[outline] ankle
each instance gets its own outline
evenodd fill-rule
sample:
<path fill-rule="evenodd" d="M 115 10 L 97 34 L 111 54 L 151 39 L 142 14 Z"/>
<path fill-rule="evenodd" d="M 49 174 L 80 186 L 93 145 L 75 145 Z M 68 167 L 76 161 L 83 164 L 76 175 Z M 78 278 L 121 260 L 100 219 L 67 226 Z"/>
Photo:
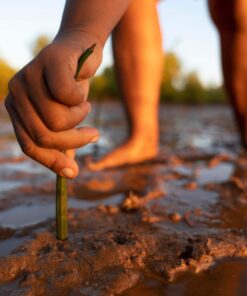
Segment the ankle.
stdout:
<path fill-rule="evenodd" d="M 151 137 L 138 135 L 139 136 L 133 136 L 127 141 L 129 145 L 130 145 L 136 149 L 134 150 L 141 150 L 145 148 L 146 151 L 152 151 L 153 153 L 157 153 L 158 151 L 159 142 L 158 141 L 158 137 L 150 136 Z"/>
<path fill-rule="evenodd" d="M 152 133 L 146 132 L 144 132 L 140 133 L 132 133 L 132 134 L 128 140 L 134 144 L 138 145 L 147 145 L 147 143 L 151 145 L 152 146 L 158 146 L 159 138 L 157 133 L 151 132 Z"/>

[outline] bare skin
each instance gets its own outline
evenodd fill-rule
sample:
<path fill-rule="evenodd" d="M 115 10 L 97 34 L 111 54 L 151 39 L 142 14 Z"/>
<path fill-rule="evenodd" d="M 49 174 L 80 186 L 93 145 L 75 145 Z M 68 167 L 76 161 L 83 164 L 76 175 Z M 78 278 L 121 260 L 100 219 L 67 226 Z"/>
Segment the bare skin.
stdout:
<path fill-rule="evenodd" d="M 156 0 L 145 1 L 141 0 L 132 0 L 126 12 L 116 27 L 113 32 L 113 47 L 117 76 L 122 98 L 124 102 L 128 117 L 129 129 L 129 137 L 125 143 L 105 156 L 100 161 L 87 164 L 91 170 L 99 170 L 123 165 L 137 163 L 157 157 L 159 136 L 158 117 L 158 111 L 159 95 L 161 76 L 163 65 L 163 58 L 160 29 L 158 19 L 156 6 L 157 2 Z"/>
<path fill-rule="evenodd" d="M 226 1 L 222 0 L 209 0 L 209 6 L 212 18 L 218 29 L 220 37 L 222 58 L 222 63 L 225 85 L 227 91 L 234 110 L 241 137 L 241 141 L 244 148 L 247 148 L 247 53 L 247 2 L 244 0 L 230 0 Z"/>
<path fill-rule="evenodd" d="M 79 168 L 73 157 L 75 148 L 97 141 L 100 133 L 94 128 L 88 127 L 76 128 L 77 124 L 85 118 L 90 110 L 90 104 L 86 101 L 89 85 L 88 80 L 96 71 L 101 61 L 102 49 L 107 38 L 128 7 L 129 0 L 106 0 L 102 1 L 96 0 L 67 0 L 62 22 L 60 29 L 54 41 L 43 50 L 39 55 L 12 78 L 9 85 L 9 93 L 5 101 L 6 108 L 11 118 L 17 139 L 24 153 L 38 162 L 60 175 L 69 178 L 74 178 L 78 174 Z M 95 52 L 89 57 L 79 75 L 79 81 L 74 80 L 78 60 L 83 51 L 95 43 L 97 44 Z M 68 150 L 65 154 L 60 150 Z"/>
<path fill-rule="evenodd" d="M 113 33 L 113 45 L 115 61 L 119 82 L 120 88 L 129 118 L 130 126 L 130 137 L 124 144 L 103 157 L 100 161 L 90 164 L 89 168 L 93 170 L 99 170 L 126 164 L 131 164 L 150 159 L 157 155 L 158 135 L 157 113 L 158 97 L 159 93 L 160 71 L 159 62 L 162 66 L 161 44 L 159 30 L 155 5 L 155 1 L 146 1 L 144 6 L 144 2 L 140 0 L 133 0 L 127 11 Z M 247 54 L 247 4 L 246 0 L 209 0 L 209 6 L 212 18 L 219 32 L 220 36 L 222 55 L 222 64 L 226 90 L 227 90 L 233 107 L 240 132 L 242 144 L 246 149 L 247 145 Z M 138 9 L 141 5 L 143 10 Z"/>

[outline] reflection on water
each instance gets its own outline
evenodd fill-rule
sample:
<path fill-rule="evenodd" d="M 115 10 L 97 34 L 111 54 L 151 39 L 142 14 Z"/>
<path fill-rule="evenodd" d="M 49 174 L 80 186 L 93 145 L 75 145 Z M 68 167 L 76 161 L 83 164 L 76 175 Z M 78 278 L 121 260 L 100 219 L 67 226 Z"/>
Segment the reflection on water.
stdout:
<path fill-rule="evenodd" d="M 156 278 L 145 277 L 142 282 L 138 284 L 133 288 L 121 295 L 126 296 L 175 296 L 223 296 L 247 295 L 247 288 L 246 284 L 247 274 L 247 261 L 229 260 L 228 262 L 222 263 L 206 272 L 195 276 L 190 274 L 185 275 L 173 283 L 171 284 L 162 282 Z"/>
<path fill-rule="evenodd" d="M 55 209 L 55 203 L 48 203 L 42 204 L 37 203 L 33 204 L 26 204 L 11 208 L 5 211 L 1 211 L 0 220 L 0 227 L 19 228 L 24 228 L 22 227 L 38 224 L 54 217 Z M 75 198 L 69 198 L 68 204 L 68 208 L 86 209 L 92 207 L 99 206 L 97 205 L 103 204 L 100 200 L 91 201 L 74 199 Z M 110 198 L 106 198 L 103 203 L 107 206 L 108 204 L 113 205 L 119 203 L 122 198 L 122 196 L 117 195 Z M 40 201 L 42 198 L 40 196 Z"/>
<path fill-rule="evenodd" d="M 0 257 L 2 256 L 6 256 L 8 255 L 19 246 L 26 241 L 24 240 L 26 239 L 22 239 L 19 237 L 12 237 L 4 240 L 0 240 Z"/>
<path fill-rule="evenodd" d="M 209 183 L 222 183 L 227 181 L 232 175 L 234 171 L 234 167 L 232 164 L 228 163 L 222 163 L 217 166 L 213 168 L 203 168 L 199 171 L 197 181 L 201 185 Z"/>

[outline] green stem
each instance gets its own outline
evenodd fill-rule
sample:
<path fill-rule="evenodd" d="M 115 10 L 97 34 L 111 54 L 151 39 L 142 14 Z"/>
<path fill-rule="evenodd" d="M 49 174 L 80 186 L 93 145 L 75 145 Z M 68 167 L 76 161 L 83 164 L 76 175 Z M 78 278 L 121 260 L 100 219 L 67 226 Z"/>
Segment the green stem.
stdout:
<path fill-rule="evenodd" d="M 56 188 L 56 223 L 57 239 L 60 240 L 67 240 L 68 238 L 68 231 L 67 210 L 67 181 L 65 177 L 60 177 L 62 176 L 57 175 Z"/>
<path fill-rule="evenodd" d="M 57 175 L 56 188 L 56 227 L 57 239 L 63 241 L 68 239 L 68 230 L 67 209 L 67 182 L 66 178 L 59 175 Z M 76 72 L 74 78 L 77 79 L 82 66 L 86 60 L 93 52 L 96 45 L 97 44 L 94 44 L 83 52 L 78 61 L 78 64 Z"/>

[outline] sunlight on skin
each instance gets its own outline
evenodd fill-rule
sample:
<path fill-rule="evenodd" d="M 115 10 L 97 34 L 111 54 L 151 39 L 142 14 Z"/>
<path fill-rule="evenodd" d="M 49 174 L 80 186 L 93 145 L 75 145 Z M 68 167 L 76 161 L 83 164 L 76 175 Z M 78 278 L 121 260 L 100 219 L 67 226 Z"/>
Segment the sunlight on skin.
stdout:
<path fill-rule="evenodd" d="M 88 164 L 89 169 L 96 170 L 129 164 L 137 163 L 157 157 L 158 147 L 158 136 L 159 132 L 158 121 L 158 113 L 159 93 L 163 64 L 163 57 L 161 37 L 156 5 L 157 1 L 155 0 L 143 2 L 142 0 L 133 0 L 124 16 L 118 24 L 113 33 L 113 48 L 118 80 L 122 98 L 125 104 L 129 122 L 129 139 L 122 145 L 104 157 L 99 161 Z"/>
<path fill-rule="evenodd" d="M 246 99 L 247 93 L 247 54 L 246 56 L 247 48 L 247 2 L 244 0 L 231 0 L 226 2 L 223 0 L 210 0 L 209 5 L 211 12 L 212 18 L 218 29 L 220 35 L 223 71 L 226 89 L 230 98 L 235 114 L 241 137 L 242 144 L 246 149 L 247 145 L 247 103 Z"/>
<path fill-rule="evenodd" d="M 126 143 L 109 153 L 100 160 L 96 162 L 89 163 L 88 168 L 92 170 L 99 170 L 128 164 L 132 164 L 147 160 L 156 156 L 158 151 L 158 103 L 162 61 L 161 40 L 159 25 L 157 19 L 156 4 L 155 0 L 147 2 L 143 8 L 143 1 L 139 0 L 133 0 L 124 16 L 114 31 L 113 36 L 113 45 L 116 68 L 121 92 L 126 108 L 129 119 L 130 127 L 130 137 Z M 222 0 L 209 0 L 209 6 L 213 21 L 218 29 L 220 36 L 222 52 L 223 70 L 226 88 L 230 97 L 236 116 L 240 131 L 243 146 L 247 147 L 247 120 L 246 116 L 247 108 L 247 103 L 246 99 L 247 91 L 246 87 L 247 61 L 247 2 L 244 0 L 231 0 L 226 3 Z M 138 8 L 142 6 L 142 11 Z"/>

